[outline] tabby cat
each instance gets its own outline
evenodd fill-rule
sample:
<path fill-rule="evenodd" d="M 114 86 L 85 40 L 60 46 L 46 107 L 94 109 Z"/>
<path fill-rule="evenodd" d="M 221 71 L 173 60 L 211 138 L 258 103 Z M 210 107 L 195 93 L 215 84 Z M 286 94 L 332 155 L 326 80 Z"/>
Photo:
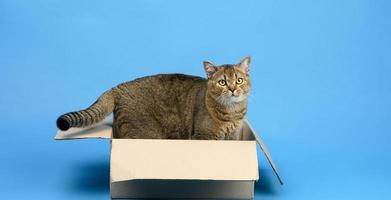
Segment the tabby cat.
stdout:
<path fill-rule="evenodd" d="M 240 132 L 247 109 L 247 98 L 249 94 L 250 86 L 249 71 L 250 57 L 245 57 L 239 64 L 228 64 L 217 66 L 207 60 L 203 62 L 205 71 L 207 75 L 207 79 L 200 77 L 181 74 L 162 74 L 144 77 L 120 84 L 100 96 L 98 100 L 87 109 L 62 115 L 57 120 L 57 127 L 64 131 L 72 127 L 84 127 L 89 126 L 102 120 L 112 112 L 114 113 L 113 138 L 154 139 L 197 139 L 220 140 L 237 140 L 241 137 Z"/>

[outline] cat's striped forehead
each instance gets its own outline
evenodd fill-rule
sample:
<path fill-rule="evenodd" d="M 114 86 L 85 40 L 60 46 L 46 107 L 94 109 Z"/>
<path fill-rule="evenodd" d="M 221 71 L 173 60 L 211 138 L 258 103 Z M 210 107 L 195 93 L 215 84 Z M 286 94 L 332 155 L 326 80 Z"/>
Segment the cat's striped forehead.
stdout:
<path fill-rule="evenodd" d="M 222 65 L 217 67 L 217 71 L 214 77 L 214 78 L 219 79 L 224 79 L 226 80 L 231 79 L 244 78 L 245 76 L 244 72 L 235 65 L 227 64 L 226 65 Z"/>

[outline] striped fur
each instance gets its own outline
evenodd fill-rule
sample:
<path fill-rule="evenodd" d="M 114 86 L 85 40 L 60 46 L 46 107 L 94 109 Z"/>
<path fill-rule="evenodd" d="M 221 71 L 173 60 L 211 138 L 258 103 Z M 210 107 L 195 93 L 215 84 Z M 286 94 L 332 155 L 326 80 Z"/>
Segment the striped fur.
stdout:
<path fill-rule="evenodd" d="M 87 109 L 74 112 L 70 112 L 62 115 L 57 119 L 57 125 L 59 129 L 63 130 L 67 130 L 72 127 L 84 127 L 89 126 L 102 120 L 114 110 L 115 105 L 113 93 L 110 89 L 110 91 L 106 92 L 94 103 Z"/>

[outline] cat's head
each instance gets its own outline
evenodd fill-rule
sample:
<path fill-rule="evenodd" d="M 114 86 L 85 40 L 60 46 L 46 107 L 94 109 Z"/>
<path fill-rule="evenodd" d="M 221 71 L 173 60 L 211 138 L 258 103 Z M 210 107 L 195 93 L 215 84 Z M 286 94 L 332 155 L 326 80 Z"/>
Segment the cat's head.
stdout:
<path fill-rule="evenodd" d="M 216 65 L 209 61 L 204 61 L 204 68 L 208 78 L 208 93 L 215 99 L 221 103 L 228 105 L 244 101 L 246 100 L 250 90 L 251 84 L 249 76 L 249 69 L 251 58 L 248 56 L 241 61 L 237 64 L 232 64 Z"/>

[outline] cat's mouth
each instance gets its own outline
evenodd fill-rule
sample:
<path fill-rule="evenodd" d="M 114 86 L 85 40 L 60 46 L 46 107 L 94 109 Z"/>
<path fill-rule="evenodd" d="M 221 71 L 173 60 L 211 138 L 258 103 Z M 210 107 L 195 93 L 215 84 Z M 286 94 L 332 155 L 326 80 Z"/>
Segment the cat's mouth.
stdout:
<path fill-rule="evenodd" d="M 233 103 L 237 103 L 243 101 L 246 97 L 246 95 L 244 94 L 232 94 L 230 95 L 225 97 L 225 102 L 230 104 Z"/>
<path fill-rule="evenodd" d="M 216 96 L 215 99 L 219 101 L 221 103 L 225 105 L 232 105 L 234 103 L 238 103 L 246 99 L 247 95 L 246 93 L 237 93 L 231 92 L 233 93 L 224 94 L 226 95 L 222 94 L 220 96 Z"/>
<path fill-rule="evenodd" d="M 230 101 L 235 102 L 239 102 L 243 100 L 244 99 L 243 96 L 240 95 L 236 96 L 232 94 L 229 98 Z"/>

